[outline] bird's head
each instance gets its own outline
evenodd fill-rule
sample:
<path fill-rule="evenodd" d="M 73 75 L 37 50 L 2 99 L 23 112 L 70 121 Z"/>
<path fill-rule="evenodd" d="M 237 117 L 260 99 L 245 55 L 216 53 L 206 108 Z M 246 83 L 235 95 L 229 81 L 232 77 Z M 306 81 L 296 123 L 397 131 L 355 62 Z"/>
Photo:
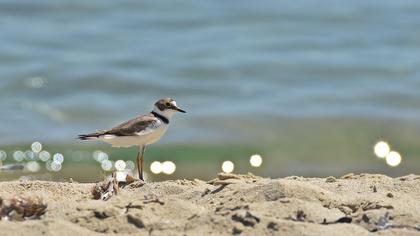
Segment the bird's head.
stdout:
<path fill-rule="evenodd" d="M 175 100 L 171 98 L 164 98 L 157 101 L 154 106 L 154 111 L 168 118 L 169 118 L 178 112 L 185 113 L 187 112 L 177 106 L 177 104 Z"/>

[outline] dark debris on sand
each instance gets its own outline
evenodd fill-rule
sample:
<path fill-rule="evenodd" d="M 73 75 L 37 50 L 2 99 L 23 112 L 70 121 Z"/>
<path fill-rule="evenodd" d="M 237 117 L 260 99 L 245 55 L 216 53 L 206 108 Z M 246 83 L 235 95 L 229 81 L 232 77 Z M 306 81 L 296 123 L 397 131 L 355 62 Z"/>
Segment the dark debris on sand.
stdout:
<path fill-rule="evenodd" d="M 119 186 L 114 174 L 113 176 L 99 183 L 95 184 L 96 185 L 92 188 L 91 192 L 93 199 L 97 200 L 102 199 L 100 200 L 106 201 L 110 199 L 114 195 L 118 194 L 119 188 Z"/>
<path fill-rule="evenodd" d="M 44 203 L 41 198 L 37 197 L 29 198 L 31 197 L 15 197 L 7 200 L 0 197 L 0 219 L 8 221 L 20 221 L 34 219 L 38 219 L 45 214 L 48 205 Z"/>

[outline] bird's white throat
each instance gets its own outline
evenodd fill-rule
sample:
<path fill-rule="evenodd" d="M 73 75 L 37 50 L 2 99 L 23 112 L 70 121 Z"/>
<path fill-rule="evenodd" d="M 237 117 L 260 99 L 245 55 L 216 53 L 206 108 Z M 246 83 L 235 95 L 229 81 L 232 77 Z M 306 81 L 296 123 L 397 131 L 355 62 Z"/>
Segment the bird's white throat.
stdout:
<path fill-rule="evenodd" d="M 162 112 L 158 107 L 154 106 L 153 112 L 155 112 L 160 115 L 161 115 L 169 120 L 176 112 L 177 114 L 177 111 L 176 110 L 168 109 L 164 109 Z"/>

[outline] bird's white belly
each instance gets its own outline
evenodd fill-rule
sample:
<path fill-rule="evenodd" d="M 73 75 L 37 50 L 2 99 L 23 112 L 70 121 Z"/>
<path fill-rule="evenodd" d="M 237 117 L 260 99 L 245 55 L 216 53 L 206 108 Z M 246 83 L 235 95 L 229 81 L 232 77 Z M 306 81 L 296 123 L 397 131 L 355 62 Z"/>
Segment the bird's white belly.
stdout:
<path fill-rule="evenodd" d="M 166 126 L 162 126 L 160 127 L 155 129 L 151 132 L 150 132 L 136 136 L 126 136 L 104 137 L 98 138 L 102 141 L 110 144 L 114 147 L 128 147 L 133 146 L 146 145 L 151 144 L 159 140 L 163 135 L 166 132 L 167 128 Z"/>

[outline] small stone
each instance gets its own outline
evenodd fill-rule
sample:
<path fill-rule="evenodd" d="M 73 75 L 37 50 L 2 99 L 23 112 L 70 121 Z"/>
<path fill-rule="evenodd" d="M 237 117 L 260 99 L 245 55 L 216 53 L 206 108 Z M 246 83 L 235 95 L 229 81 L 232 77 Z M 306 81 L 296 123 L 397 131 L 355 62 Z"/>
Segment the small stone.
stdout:
<path fill-rule="evenodd" d="M 377 192 L 377 188 L 374 184 L 373 186 L 371 186 L 372 191 L 376 193 Z"/>
<path fill-rule="evenodd" d="M 242 223 L 244 226 L 248 226 L 252 227 L 256 224 L 260 222 L 260 218 L 252 214 L 251 212 L 243 210 L 244 211 L 240 211 L 232 216 L 232 220 Z"/>
<path fill-rule="evenodd" d="M 389 198 L 393 198 L 395 196 L 391 193 L 387 193 L 386 197 L 387 196 Z"/>
<path fill-rule="evenodd" d="M 241 234 L 243 231 L 244 230 L 236 226 L 234 226 L 232 233 L 235 234 Z"/>
<path fill-rule="evenodd" d="M 345 179 L 351 179 L 354 175 L 354 173 L 349 173 L 344 175 L 340 178 Z"/>
<path fill-rule="evenodd" d="M 145 226 L 145 225 L 142 219 L 138 217 L 131 214 L 128 214 L 127 217 L 128 222 L 134 225 L 138 228 L 144 228 Z"/>
<path fill-rule="evenodd" d="M 279 199 L 285 198 L 286 196 L 284 192 L 284 189 L 269 189 L 265 191 L 264 192 L 264 196 L 266 201 L 275 201 Z"/>
<path fill-rule="evenodd" d="M 240 176 L 232 173 L 219 173 L 218 175 L 218 179 L 220 180 L 235 179 L 240 179 Z"/>
<path fill-rule="evenodd" d="M 106 215 L 103 211 L 94 211 L 94 214 L 96 218 L 100 219 L 104 219 L 110 216 Z"/>
<path fill-rule="evenodd" d="M 305 220 L 306 216 L 307 215 L 303 212 L 305 211 L 299 210 L 298 210 L 296 214 L 296 219 L 297 221 L 301 221 L 303 222 Z"/>
<path fill-rule="evenodd" d="M 342 205 L 343 206 L 339 206 L 338 209 L 346 215 L 351 215 L 349 214 L 353 213 L 353 210 L 350 208 L 346 206 Z"/>
<path fill-rule="evenodd" d="M 408 177 L 404 176 L 405 177 L 400 177 L 399 179 L 400 181 L 404 181 L 408 180 Z"/>
<path fill-rule="evenodd" d="M 136 179 L 130 175 L 126 175 L 126 179 L 125 177 L 126 181 L 126 184 L 130 184 L 136 181 Z"/>
<path fill-rule="evenodd" d="M 342 217 L 335 221 L 335 223 L 351 223 L 353 221 L 352 217 L 347 216 L 343 216 L 345 217 Z"/>
<path fill-rule="evenodd" d="M 336 178 L 332 176 L 330 176 L 326 178 L 326 182 L 328 183 L 332 183 L 336 182 Z"/>
<path fill-rule="evenodd" d="M 206 188 L 201 195 L 201 197 L 203 197 L 211 192 L 212 191 L 208 188 Z"/>
<path fill-rule="evenodd" d="M 267 227 L 269 230 L 278 231 L 279 229 L 279 225 L 275 222 L 269 222 L 267 226 Z"/>
<path fill-rule="evenodd" d="M 363 222 L 368 223 L 370 222 L 370 218 L 365 214 L 363 214 L 362 217 Z"/>

